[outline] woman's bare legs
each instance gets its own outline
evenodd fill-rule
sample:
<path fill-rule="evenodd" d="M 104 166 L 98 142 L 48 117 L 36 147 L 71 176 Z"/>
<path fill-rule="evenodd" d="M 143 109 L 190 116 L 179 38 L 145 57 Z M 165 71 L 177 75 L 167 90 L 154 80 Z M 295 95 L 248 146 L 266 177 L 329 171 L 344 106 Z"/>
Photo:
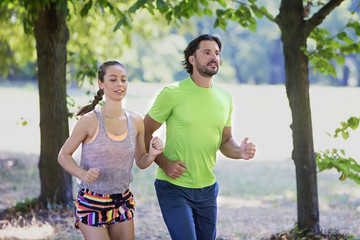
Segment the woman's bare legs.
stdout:
<path fill-rule="evenodd" d="M 109 225 L 108 229 L 104 227 L 99 227 L 89 226 L 83 223 L 79 222 L 79 228 L 84 236 L 85 240 L 99 240 L 97 239 L 106 240 L 134 240 L 134 221 L 132 218 L 131 220 Z"/>
<path fill-rule="evenodd" d="M 134 229 L 134 220 L 132 219 L 126 221 L 110 225 L 109 224 L 108 232 L 111 240 L 134 240 L 134 234 L 135 236 Z"/>
<path fill-rule="evenodd" d="M 98 239 L 106 240 L 110 240 L 108 229 L 109 228 L 101 227 L 96 227 L 87 225 L 81 222 L 79 222 L 78 225 L 85 239 L 86 240 L 100 240 Z"/>

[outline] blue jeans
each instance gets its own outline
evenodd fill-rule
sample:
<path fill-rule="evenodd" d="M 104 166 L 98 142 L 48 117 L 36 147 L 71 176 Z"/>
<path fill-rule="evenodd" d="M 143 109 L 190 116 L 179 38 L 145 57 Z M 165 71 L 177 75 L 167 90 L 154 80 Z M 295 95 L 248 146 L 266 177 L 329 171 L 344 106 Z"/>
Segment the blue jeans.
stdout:
<path fill-rule="evenodd" d="M 156 179 L 154 183 L 160 208 L 162 212 L 163 218 L 171 236 L 172 240 L 211 240 L 215 239 L 216 235 L 217 205 L 218 184 L 216 183 L 208 187 L 197 189 L 186 188 L 174 185 L 166 181 Z"/>

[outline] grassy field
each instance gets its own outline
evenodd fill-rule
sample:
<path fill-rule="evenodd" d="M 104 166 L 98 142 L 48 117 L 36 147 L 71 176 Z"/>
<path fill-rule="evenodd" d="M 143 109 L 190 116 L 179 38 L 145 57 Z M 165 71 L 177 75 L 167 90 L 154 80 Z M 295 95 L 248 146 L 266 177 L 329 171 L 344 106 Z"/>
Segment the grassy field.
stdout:
<path fill-rule="evenodd" d="M 232 93 L 234 106 L 233 134 L 238 141 L 247 136 L 256 143 L 258 149 L 255 159 L 248 161 L 237 161 L 226 159 L 220 153 L 215 170 L 220 188 L 218 226 L 218 239 L 259 239 L 269 237 L 274 233 L 291 229 L 296 221 L 296 189 L 294 164 L 290 159 L 292 147 L 291 133 L 290 129 L 291 117 L 284 86 L 255 86 L 221 85 Z M 40 183 L 38 177 L 37 161 L 40 147 L 39 138 L 39 117 L 37 88 L 30 84 L 21 87 L 7 86 L 0 86 L 0 105 L 3 113 L 0 126 L 0 191 L 2 195 L 0 199 L 0 210 L 13 206 L 16 202 L 38 196 Z M 351 137 L 348 141 L 333 141 L 324 132 L 331 132 L 350 116 L 360 116 L 360 88 L 338 88 L 314 86 L 311 90 L 311 101 L 315 147 L 316 151 L 336 146 L 346 149 L 347 153 L 360 160 L 360 131 L 350 133 Z M 321 229 L 334 229 L 360 237 L 360 186 L 348 180 L 342 182 L 338 181 L 339 173 L 332 171 L 318 173 L 318 182 Z M 145 170 L 134 169 L 134 181 L 131 187 L 137 199 L 136 226 L 136 239 L 170 239 L 158 209 L 153 185 L 155 165 Z M 20 239 L 26 239 L 30 231 L 43 232 L 42 236 L 33 237 L 32 239 L 82 239 L 79 231 L 73 231 L 71 216 L 60 216 L 52 215 L 45 225 L 36 220 L 28 227 L 18 227 L 19 217 L 14 215 L 14 220 L 8 228 L 0 229 L 0 238 L 10 238 L 12 231 L 21 235 Z M 146 113 L 158 91 L 165 85 L 163 84 L 130 83 L 128 93 L 124 104 L 125 108 L 142 114 Z M 69 93 L 75 100 L 78 105 L 85 105 L 92 97 L 77 89 L 70 89 Z M 164 139 L 164 131 L 162 127 L 157 133 Z M 74 126 L 75 120 L 71 119 L 70 128 Z M 79 160 L 79 151 L 73 156 Z M 27 121 L 27 126 L 22 126 L 22 121 Z M 0 219 L 0 223 L 5 223 L 5 220 Z"/>

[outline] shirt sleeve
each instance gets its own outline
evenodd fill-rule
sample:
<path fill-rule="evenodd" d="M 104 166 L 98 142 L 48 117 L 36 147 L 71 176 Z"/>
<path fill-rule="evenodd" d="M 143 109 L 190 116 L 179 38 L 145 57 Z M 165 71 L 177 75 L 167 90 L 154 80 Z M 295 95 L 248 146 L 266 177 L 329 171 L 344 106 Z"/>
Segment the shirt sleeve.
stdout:
<path fill-rule="evenodd" d="M 165 87 L 157 96 L 153 104 L 148 113 L 149 116 L 156 121 L 160 123 L 162 123 L 166 121 L 169 116 L 170 116 L 173 109 L 173 97 L 171 94 L 172 90 L 168 87 Z"/>

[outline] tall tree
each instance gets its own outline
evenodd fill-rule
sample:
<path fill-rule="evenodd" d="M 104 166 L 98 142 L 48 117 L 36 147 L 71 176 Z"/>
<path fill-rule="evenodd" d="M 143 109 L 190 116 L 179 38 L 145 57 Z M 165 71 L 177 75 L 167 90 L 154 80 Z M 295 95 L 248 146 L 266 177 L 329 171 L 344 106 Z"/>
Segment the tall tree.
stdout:
<path fill-rule="evenodd" d="M 321 8 L 307 20 L 306 19 L 310 6 L 310 0 L 305 7 L 302 0 L 289 1 L 283 0 L 280 6 L 280 12 L 275 21 L 280 27 L 283 45 L 283 49 L 285 60 L 286 84 L 286 90 L 292 115 L 292 122 L 291 127 L 293 135 L 293 146 L 292 159 L 294 160 L 296 169 L 297 197 L 298 227 L 302 229 L 306 228 L 316 233 L 320 232 L 317 184 L 317 173 L 313 140 L 311 114 L 309 92 L 309 57 L 304 51 L 307 47 L 307 40 L 311 34 L 335 8 L 339 6 L 344 0 L 331 0 Z"/>
<path fill-rule="evenodd" d="M 7 16 L 9 22 L 14 22 L 18 19 L 21 19 L 25 32 L 35 37 L 37 57 L 37 68 L 40 108 L 40 124 L 41 146 L 40 156 L 38 165 L 40 174 L 41 188 L 39 199 L 41 204 L 46 207 L 50 203 L 57 203 L 66 204 L 72 200 L 72 183 L 71 176 L 62 169 L 57 162 L 57 155 L 62 145 L 67 138 L 69 133 L 66 94 L 66 74 L 67 52 L 66 46 L 69 38 L 69 32 L 66 24 L 67 10 L 67 0 L 61 0 L 17 1 L 3 0 L 0 3 L 1 11 L 8 12 Z"/>
<path fill-rule="evenodd" d="M 67 19 L 69 11 L 68 6 L 68 0 L 41 0 L 37 1 L 23 0 L 12 1 L 10 0 L 0 0 L 0 12 L 9 11 L 13 15 L 8 15 L 10 23 L 12 18 L 20 18 L 24 24 L 24 28 L 25 32 L 35 37 L 37 57 L 37 71 L 39 91 L 40 111 L 40 127 L 41 145 L 39 163 L 39 167 L 41 187 L 39 199 L 41 204 L 46 207 L 51 203 L 66 204 L 73 201 L 72 180 L 71 175 L 64 171 L 57 161 L 57 156 L 59 151 L 69 134 L 67 103 L 66 84 L 67 44 L 69 37 L 69 31 L 67 25 Z M 113 26 L 118 30 L 121 26 L 130 27 L 127 18 L 122 11 L 117 8 L 112 6 L 108 1 L 99 0 L 99 6 L 111 8 L 113 14 L 120 18 L 118 24 Z M 82 16 L 86 15 L 92 6 L 92 1 L 87 2 L 86 4 L 74 1 L 69 1 L 74 6 L 78 6 L 81 10 L 80 12 Z"/>
<path fill-rule="evenodd" d="M 62 145 L 67 138 L 69 133 L 66 96 L 66 83 L 67 43 L 69 39 L 69 33 L 66 22 L 67 10 L 67 1 L 63 1 L 59 0 L 33 6 L 32 10 L 35 15 L 33 20 L 34 28 L 34 34 L 36 41 L 38 76 L 38 81 L 40 108 L 40 123 L 41 145 L 39 164 L 38 163 L 41 183 L 41 191 L 39 199 L 42 204 L 46 204 L 50 202 L 67 203 L 72 200 L 72 182 L 71 175 L 64 171 L 58 163 L 56 157 Z"/>

